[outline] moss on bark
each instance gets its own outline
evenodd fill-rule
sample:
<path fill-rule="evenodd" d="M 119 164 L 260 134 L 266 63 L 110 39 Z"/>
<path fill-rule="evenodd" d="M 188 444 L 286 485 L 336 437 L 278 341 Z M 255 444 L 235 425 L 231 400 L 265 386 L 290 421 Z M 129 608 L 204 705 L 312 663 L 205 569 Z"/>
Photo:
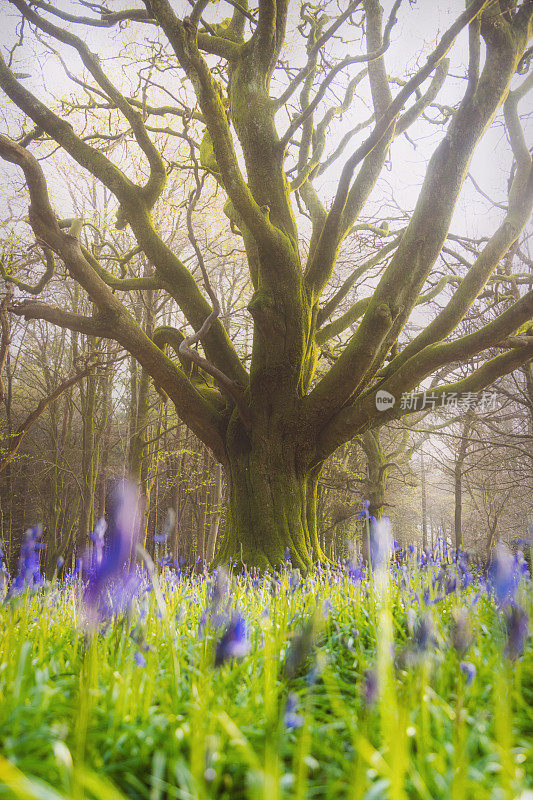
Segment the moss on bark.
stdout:
<path fill-rule="evenodd" d="M 317 533 L 316 501 L 319 470 L 309 472 L 297 467 L 298 456 L 295 445 L 283 435 L 271 429 L 252 439 L 235 437 L 228 450 L 227 477 L 229 486 L 226 528 L 224 539 L 216 558 L 218 564 L 236 561 L 238 565 L 255 566 L 264 569 L 282 564 L 286 550 L 290 552 L 292 564 L 304 572 L 308 570 L 314 560 L 324 560 Z"/>

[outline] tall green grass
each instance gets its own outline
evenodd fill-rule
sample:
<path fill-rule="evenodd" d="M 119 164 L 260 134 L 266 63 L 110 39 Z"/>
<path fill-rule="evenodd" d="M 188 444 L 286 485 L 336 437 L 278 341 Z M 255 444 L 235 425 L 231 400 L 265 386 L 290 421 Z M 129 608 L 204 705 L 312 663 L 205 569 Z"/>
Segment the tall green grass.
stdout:
<path fill-rule="evenodd" d="M 419 573 L 411 564 L 413 575 L 407 588 L 397 575 L 356 584 L 336 570 L 315 572 L 292 591 L 289 572 L 283 573 L 273 594 L 270 579 L 234 578 L 229 603 L 241 610 L 249 624 L 251 650 L 246 657 L 214 667 L 214 650 L 222 632 L 208 623 L 203 636 L 199 636 L 200 615 L 209 604 L 209 579 L 200 576 L 178 581 L 167 571 L 159 576 L 166 612 L 150 591 L 137 598 L 127 618 L 114 619 L 89 636 L 82 628 L 83 611 L 79 585 L 54 585 L 33 595 L 26 594 L 0 606 L 0 797 L 45 800 L 139 798 L 145 800 L 222 798 L 260 800 L 317 798 L 455 800 L 532 800 L 533 666 L 531 643 L 517 661 L 505 656 L 506 630 L 502 613 L 477 582 L 430 605 L 418 600 L 437 567 Z M 458 652 L 452 642 L 461 609 L 471 629 L 472 642 L 466 652 Z M 288 693 L 296 693 L 301 725 L 289 728 L 284 722 Z M 532 614 L 531 583 L 522 581 L 519 602 Z M 463 659 L 476 666 L 476 676 L 470 684 L 460 664 Z M 417 632 L 424 617 L 432 633 L 421 646 Z M 134 654 L 141 653 L 147 664 L 139 667 Z M 369 698 L 374 678 L 380 691 Z"/>

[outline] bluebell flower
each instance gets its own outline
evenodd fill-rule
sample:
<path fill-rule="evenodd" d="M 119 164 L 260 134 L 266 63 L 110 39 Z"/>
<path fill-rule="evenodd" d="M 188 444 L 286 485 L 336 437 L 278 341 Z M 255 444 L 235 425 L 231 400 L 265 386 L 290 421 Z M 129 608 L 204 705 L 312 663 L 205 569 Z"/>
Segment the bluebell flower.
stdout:
<path fill-rule="evenodd" d="M 45 549 L 46 545 L 38 541 L 42 534 L 43 528 L 41 524 L 30 528 L 25 531 L 18 561 L 18 573 L 8 591 L 7 597 L 22 593 L 27 589 L 35 589 L 43 586 L 45 582 L 44 577 L 40 572 L 39 551 Z"/>
<path fill-rule="evenodd" d="M 89 623 L 94 624 L 113 613 L 118 608 L 123 609 L 129 603 L 140 583 L 139 575 L 127 569 L 139 534 L 140 516 L 139 494 L 137 487 L 128 482 L 116 484 L 110 497 L 110 511 L 106 542 L 103 551 L 102 559 L 91 572 L 84 594 L 84 601 Z"/>
<path fill-rule="evenodd" d="M 507 620 L 507 629 L 508 639 L 505 654 L 514 661 L 523 653 L 528 634 L 529 622 L 529 618 L 527 612 L 517 605 L 513 605 L 509 612 Z"/>
<path fill-rule="evenodd" d="M 107 524 L 104 518 L 102 516 L 96 523 L 93 530 L 90 534 L 90 538 L 94 546 L 94 563 L 97 565 L 101 564 L 103 556 L 104 540 L 105 533 L 107 528 Z"/>
<path fill-rule="evenodd" d="M 330 599 L 331 598 L 326 598 L 322 606 L 322 612 L 325 617 L 329 616 L 329 615 L 333 610 L 333 605 Z"/>
<path fill-rule="evenodd" d="M 476 675 L 476 669 L 475 665 L 470 662 L 466 661 L 461 661 L 460 666 L 461 671 L 465 674 L 466 680 L 466 684 L 469 685 L 472 683 Z"/>
<path fill-rule="evenodd" d="M 434 639 L 433 630 L 434 632 L 433 619 L 430 613 L 425 613 L 418 621 L 414 634 L 414 639 L 417 649 L 422 652 L 426 651 L 431 643 L 433 643 Z"/>
<path fill-rule="evenodd" d="M 533 547 L 533 536 L 532 536 L 524 538 L 520 537 L 515 538 L 514 541 L 517 546 L 521 548 L 529 547 Z"/>
<path fill-rule="evenodd" d="M 227 660 L 231 658 L 241 658 L 248 654 L 250 650 L 250 643 L 246 621 L 240 612 L 236 611 L 233 615 L 216 647 L 215 658 L 215 666 L 219 666 Z"/>
<path fill-rule="evenodd" d="M 468 570 L 464 570 L 461 575 L 461 589 L 465 590 L 469 586 L 473 583 L 473 574 Z"/>
<path fill-rule="evenodd" d="M 198 639 L 203 640 L 205 636 L 205 630 L 207 622 L 207 613 L 204 609 L 201 616 L 199 621 L 198 632 Z"/>
<path fill-rule="evenodd" d="M 153 535 L 153 540 L 157 543 L 162 543 L 166 542 L 169 538 L 171 534 L 174 529 L 176 519 L 176 515 L 174 509 L 168 507 L 167 513 L 163 527 L 161 533 Z"/>
<path fill-rule="evenodd" d="M 320 670 L 319 666 L 315 661 L 307 673 L 305 679 L 307 685 L 311 687 L 315 685 L 320 674 Z"/>
<path fill-rule="evenodd" d="M 523 552 L 519 550 L 515 555 L 515 563 L 518 571 L 520 575 L 526 578 L 530 576 L 529 566 L 524 556 Z"/>
<path fill-rule="evenodd" d="M 515 596 L 520 580 L 520 573 L 516 562 L 513 556 L 507 547 L 503 544 L 499 544 L 491 558 L 487 572 L 487 584 L 489 591 L 493 593 L 499 606 L 502 606 L 512 602 Z"/>
<path fill-rule="evenodd" d="M 143 654 L 139 651 L 136 651 L 134 658 L 135 661 L 137 665 L 138 666 L 142 668 L 146 667 L 147 663 L 145 658 Z"/>
<path fill-rule="evenodd" d="M 364 678 L 364 696 L 363 694 L 364 704 L 368 707 L 374 705 L 377 701 L 379 694 L 379 688 L 377 672 L 373 669 L 369 669 L 365 671 Z"/>
<path fill-rule="evenodd" d="M 286 727 L 290 729 L 298 728 L 302 726 L 304 721 L 303 716 L 297 712 L 299 705 L 298 696 L 294 693 L 290 693 L 288 697 L 284 717 L 284 722 Z"/>
<path fill-rule="evenodd" d="M 370 514 L 369 510 L 370 504 L 370 500 L 366 499 L 363 503 L 363 507 L 361 511 L 356 518 L 358 520 L 363 518 L 369 520 L 369 522 L 375 522 L 376 518 Z"/>
<path fill-rule="evenodd" d="M 292 570 L 289 583 L 290 587 L 293 592 L 300 586 L 301 578 L 300 572 L 297 568 Z"/>
<path fill-rule="evenodd" d="M 346 569 L 347 575 L 352 582 L 357 585 L 360 585 L 364 579 L 365 575 L 364 570 L 361 564 L 356 563 L 352 560 L 349 560 L 346 565 Z"/>
<path fill-rule="evenodd" d="M 455 592 L 457 588 L 457 577 L 449 575 L 446 579 L 444 589 L 445 595 L 447 595 Z"/>

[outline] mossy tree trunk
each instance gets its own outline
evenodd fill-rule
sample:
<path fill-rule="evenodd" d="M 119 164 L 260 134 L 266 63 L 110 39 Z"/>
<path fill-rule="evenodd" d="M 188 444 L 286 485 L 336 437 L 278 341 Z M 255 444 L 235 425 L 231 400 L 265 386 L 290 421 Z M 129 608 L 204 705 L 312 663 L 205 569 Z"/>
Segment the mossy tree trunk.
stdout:
<path fill-rule="evenodd" d="M 250 444 L 246 441 L 241 442 L 242 447 L 234 446 L 229 452 L 229 462 L 227 467 L 228 497 L 225 537 L 217 555 L 217 563 L 226 563 L 231 560 L 251 566 L 267 567 L 281 564 L 287 551 L 293 566 L 306 572 L 313 559 L 324 559 L 317 534 L 316 499 L 319 472 L 303 469 L 298 463 L 298 454 L 294 444 L 282 438 L 270 435 Z"/>

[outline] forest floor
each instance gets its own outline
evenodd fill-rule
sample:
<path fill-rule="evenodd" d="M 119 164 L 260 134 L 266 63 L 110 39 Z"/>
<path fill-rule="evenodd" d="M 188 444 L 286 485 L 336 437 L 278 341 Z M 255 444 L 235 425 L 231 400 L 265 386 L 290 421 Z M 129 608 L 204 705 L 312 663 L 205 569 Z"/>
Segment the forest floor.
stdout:
<path fill-rule="evenodd" d="M 532 798 L 533 782 L 533 649 L 526 633 L 533 603 L 532 586 L 525 561 L 502 550 L 487 579 L 461 558 L 439 552 L 423 565 L 417 555 L 396 551 L 394 563 L 366 577 L 358 563 L 322 568 L 303 578 L 288 564 L 274 576 L 211 574 L 184 577 L 175 565 L 162 568 L 155 577 L 143 571 L 130 597 L 124 588 L 108 619 L 100 606 L 96 620 L 80 576 L 66 576 L 32 592 L 15 594 L 0 606 L 0 798 L 140 800 L 222 798 L 260 800 L 307 798 L 458 800 Z"/>

